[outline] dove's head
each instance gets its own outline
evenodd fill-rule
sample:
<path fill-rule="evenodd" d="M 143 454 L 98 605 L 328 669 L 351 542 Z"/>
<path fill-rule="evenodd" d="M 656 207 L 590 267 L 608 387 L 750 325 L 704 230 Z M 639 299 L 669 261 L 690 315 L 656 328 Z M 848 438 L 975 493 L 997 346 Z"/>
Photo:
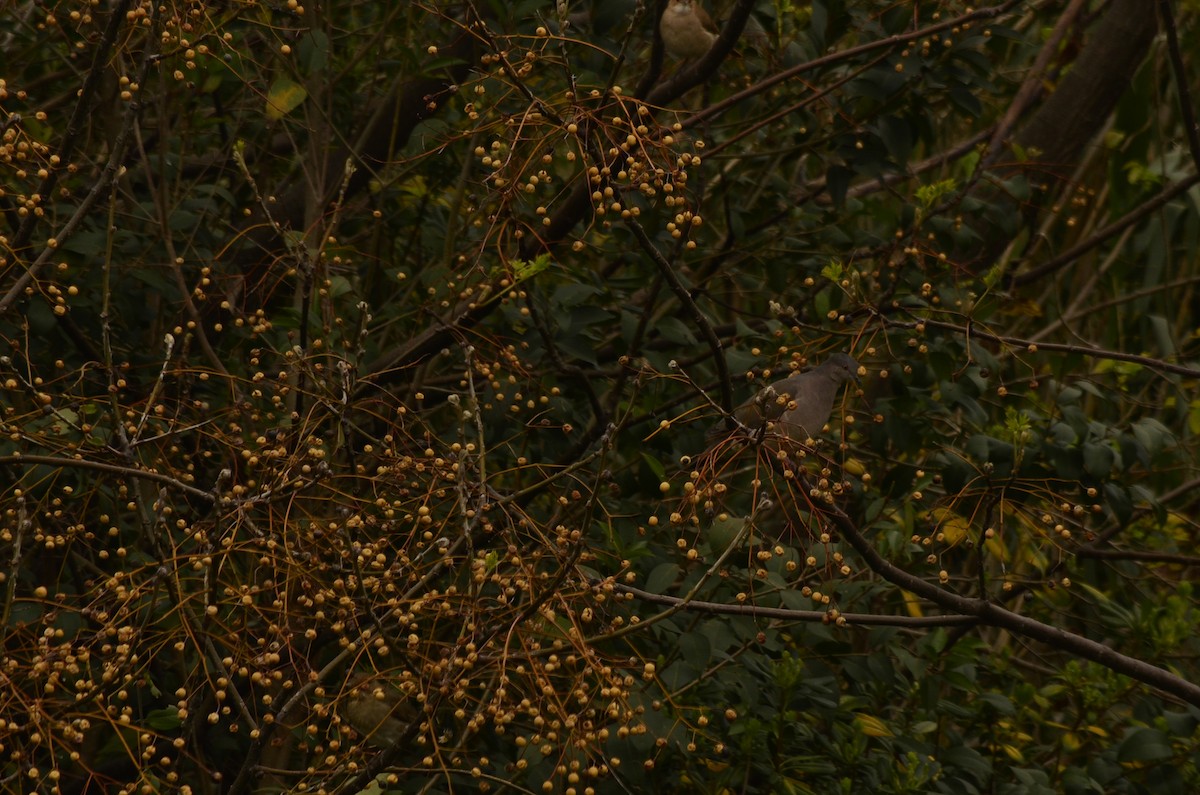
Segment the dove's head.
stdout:
<path fill-rule="evenodd" d="M 819 367 L 829 372 L 831 377 L 840 382 L 852 380 L 856 383 L 860 382 L 858 373 L 859 365 L 852 357 L 844 353 L 835 353 Z"/>

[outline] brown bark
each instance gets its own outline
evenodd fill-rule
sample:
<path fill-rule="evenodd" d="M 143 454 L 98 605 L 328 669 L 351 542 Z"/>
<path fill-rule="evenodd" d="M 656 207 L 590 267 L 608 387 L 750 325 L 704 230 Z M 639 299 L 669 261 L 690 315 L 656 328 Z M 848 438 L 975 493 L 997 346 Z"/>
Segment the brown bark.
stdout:
<path fill-rule="evenodd" d="M 1115 0 L 1096 24 L 1079 56 L 1054 90 L 1018 134 L 1017 141 L 1021 146 L 1039 151 L 1038 161 L 1053 165 L 1060 173 L 1069 170 L 1079 159 L 1084 149 L 1096 136 L 1128 87 L 1134 73 L 1145 58 L 1158 31 L 1157 17 L 1143 0 Z"/>
<path fill-rule="evenodd" d="M 1140 0 L 1114 0 L 1090 30 L 1078 57 L 1013 138 L 1029 159 L 1019 165 L 1020 173 L 1027 174 L 1038 189 L 1028 198 L 1011 196 L 991 181 L 983 180 L 970 195 L 987 206 L 985 212 L 980 214 L 974 228 L 979 238 L 974 246 L 955 252 L 957 261 L 970 264 L 971 269 L 979 273 L 990 268 L 1022 227 L 1033 227 L 1042 204 L 1075 169 L 1086 150 L 1101 130 L 1130 84 L 1131 78 L 1148 54 L 1158 30 L 1157 16 Z M 1012 166 L 990 172 L 995 180 L 1013 177 Z M 992 157 L 1002 161 L 1009 157 Z"/>

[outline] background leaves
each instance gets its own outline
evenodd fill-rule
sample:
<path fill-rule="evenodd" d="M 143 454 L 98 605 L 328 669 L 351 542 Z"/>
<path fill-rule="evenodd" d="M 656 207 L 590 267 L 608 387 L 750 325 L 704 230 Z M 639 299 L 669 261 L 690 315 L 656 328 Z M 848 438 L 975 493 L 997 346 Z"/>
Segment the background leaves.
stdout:
<path fill-rule="evenodd" d="M 1194 532 L 1196 158 L 1186 120 L 1193 9 L 1119 0 L 1106 5 L 773 3 L 742 1 L 712 7 L 732 45 L 692 64 L 665 63 L 653 36 L 661 3 L 337 4 L 11 4 L 0 27 L 0 277 L 3 626 L 0 775 L 30 791 L 109 792 L 175 788 L 209 792 L 506 789 L 563 791 L 1186 792 L 1196 787 Z M 843 350 L 864 363 L 863 389 L 845 391 L 817 448 L 791 451 L 708 430 L 765 384 Z"/>

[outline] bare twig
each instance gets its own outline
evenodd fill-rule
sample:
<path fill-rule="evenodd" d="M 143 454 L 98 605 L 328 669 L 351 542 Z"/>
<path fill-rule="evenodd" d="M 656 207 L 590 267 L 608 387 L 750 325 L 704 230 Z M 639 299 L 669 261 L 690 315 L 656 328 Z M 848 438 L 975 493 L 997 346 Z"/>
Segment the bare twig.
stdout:
<path fill-rule="evenodd" d="M 727 414 L 731 413 L 733 408 L 732 389 L 722 344 L 707 318 L 695 303 L 687 290 L 680 281 L 674 269 L 653 243 L 635 218 L 629 217 L 626 224 L 659 271 L 703 335 L 711 350 L 720 381 L 721 405 Z"/>
<path fill-rule="evenodd" d="M 716 576 L 730 556 L 750 534 L 753 527 L 755 517 L 770 504 L 769 500 L 761 499 L 756 504 L 753 513 L 746 518 L 742 526 L 723 552 L 713 562 L 683 597 L 662 603 L 671 605 L 668 609 L 647 619 L 625 625 L 606 634 L 588 639 L 589 645 L 618 638 L 636 631 L 640 631 L 681 611 L 694 601 L 695 597 L 712 578 Z"/>
<path fill-rule="evenodd" d="M 764 607 L 756 605 L 735 605 L 654 594 L 631 586 L 613 583 L 612 588 L 619 593 L 629 594 L 643 601 L 678 607 L 685 610 L 713 614 L 775 619 L 785 621 L 813 622 L 828 623 L 843 617 L 848 625 L 873 626 L 896 626 L 915 628 L 965 625 L 977 625 L 979 620 L 972 616 L 952 615 L 921 617 L 857 613 L 837 613 L 835 617 L 830 611 L 819 611 Z M 645 621 L 637 625 L 643 626 Z"/>
<path fill-rule="evenodd" d="M 1097 549 L 1089 547 L 1082 547 L 1074 551 L 1077 558 L 1086 558 L 1135 561 L 1190 566 L 1200 566 L 1200 556 L 1173 553 L 1146 551 L 1118 549 Z"/>
<path fill-rule="evenodd" d="M 1150 357 L 1087 346 L 1056 343 L 1041 342 L 988 332 L 973 323 L 967 326 L 929 319 L 910 322 L 886 320 L 887 325 L 904 328 L 915 328 L 919 323 L 929 328 L 938 328 L 969 336 L 985 339 L 1011 346 L 1025 349 L 1031 352 L 1040 350 L 1083 355 L 1088 357 L 1136 363 L 1155 371 L 1170 373 L 1191 377 L 1200 377 L 1200 369 L 1172 363 Z"/>
<path fill-rule="evenodd" d="M 72 458 L 34 454 L 0 455 L 0 463 L 17 466 L 36 465 L 43 465 L 61 468 L 87 469 L 129 478 L 151 481 L 163 484 L 209 503 L 216 503 L 216 497 L 211 493 L 182 482 L 168 475 L 152 471 L 138 469 L 79 458 Z"/>

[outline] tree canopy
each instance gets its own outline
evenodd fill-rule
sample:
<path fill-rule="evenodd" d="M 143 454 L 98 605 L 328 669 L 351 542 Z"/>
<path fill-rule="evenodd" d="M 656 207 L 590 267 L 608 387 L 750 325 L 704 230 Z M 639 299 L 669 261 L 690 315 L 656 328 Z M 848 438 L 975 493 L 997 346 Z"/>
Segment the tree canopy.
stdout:
<path fill-rule="evenodd" d="M 658 22 L 668 2 L 66 2 L 15 1 L 0 8 L 0 678 L 0 782 L 27 793 L 511 792 L 1187 793 L 1200 789 L 1200 694 L 1197 521 L 1200 433 L 1200 133 L 1191 95 L 1200 43 L 1195 3 L 1083 0 L 1062 3 L 727 0 L 706 5 L 721 31 L 706 55 L 682 62 L 665 54 Z M 861 364 L 815 439 L 787 438 L 773 421 L 791 399 L 762 389 L 844 352 Z M 732 412 L 747 399 L 776 411 Z"/>

